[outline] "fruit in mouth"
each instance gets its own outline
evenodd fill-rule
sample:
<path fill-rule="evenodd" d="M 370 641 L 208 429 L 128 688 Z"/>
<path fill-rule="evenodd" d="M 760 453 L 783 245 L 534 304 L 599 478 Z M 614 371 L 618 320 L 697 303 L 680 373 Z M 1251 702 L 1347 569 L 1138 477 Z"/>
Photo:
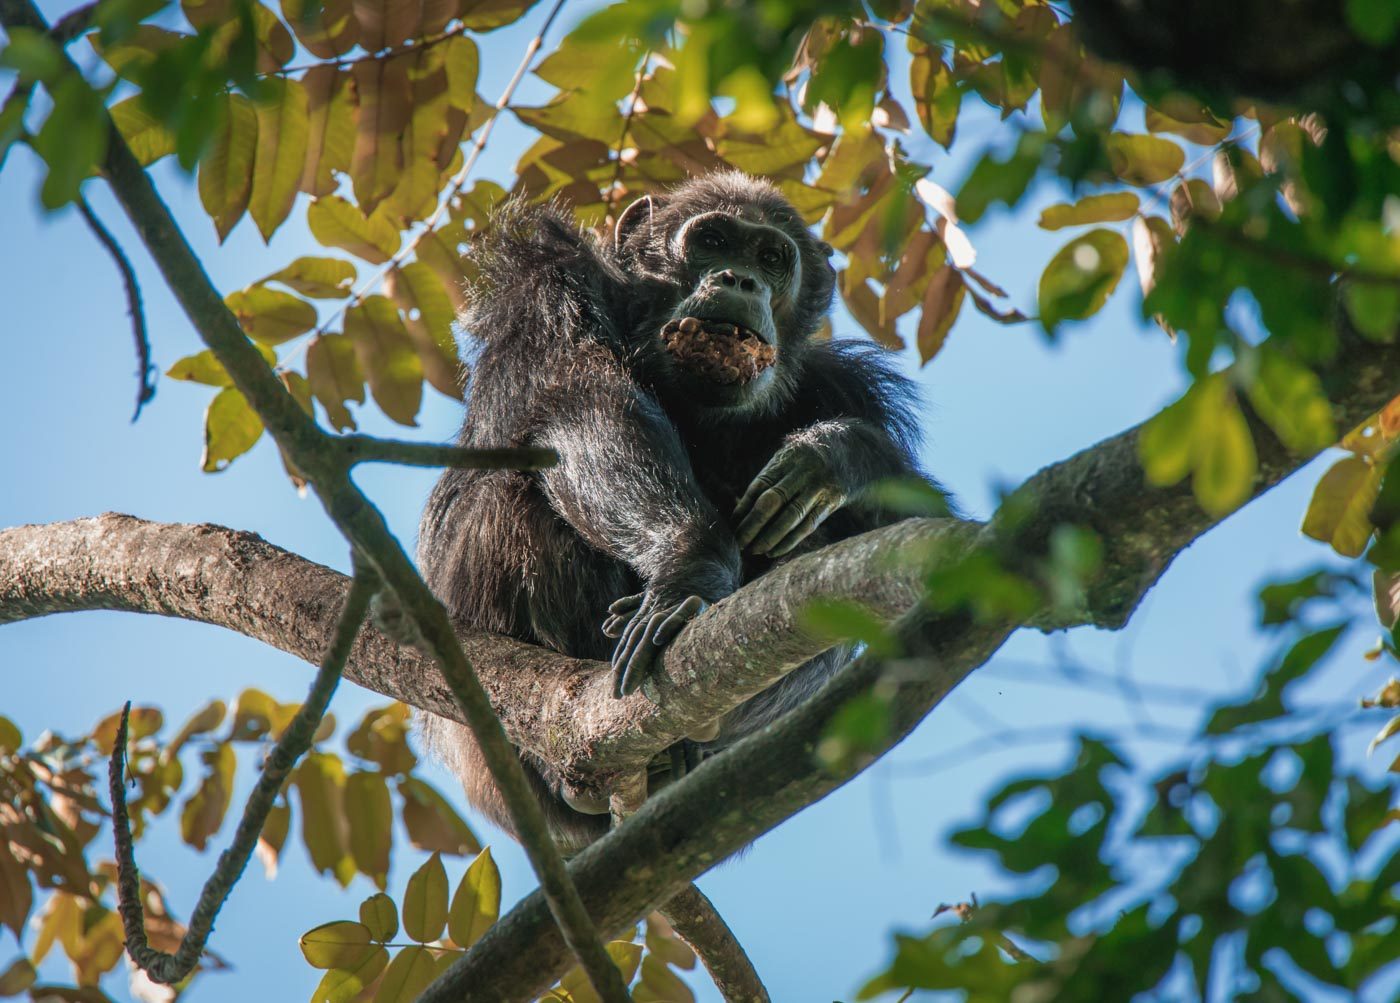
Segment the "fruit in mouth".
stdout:
<path fill-rule="evenodd" d="M 774 364 L 776 348 L 766 343 L 753 331 L 732 323 L 686 317 L 668 321 L 660 333 L 663 342 L 679 366 L 696 376 L 716 383 L 738 385 L 749 383 Z"/>

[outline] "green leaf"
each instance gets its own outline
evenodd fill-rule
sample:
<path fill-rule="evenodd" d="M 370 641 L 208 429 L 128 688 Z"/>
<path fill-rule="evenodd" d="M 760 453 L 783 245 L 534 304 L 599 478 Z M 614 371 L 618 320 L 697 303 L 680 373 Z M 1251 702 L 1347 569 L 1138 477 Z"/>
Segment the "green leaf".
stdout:
<path fill-rule="evenodd" d="M 275 346 L 313 329 L 317 322 L 317 313 L 312 305 L 291 294 L 258 285 L 227 295 L 225 302 L 250 338 L 265 345 Z"/>
<path fill-rule="evenodd" d="M 263 432 L 263 422 L 250 406 L 241 392 L 230 386 L 221 390 L 210 403 L 205 413 L 204 446 L 201 467 L 205 472 L 218 472 L 226 468 L 229 462 L 251 449 Z"/>
<path fill-rule="evenodd" d="M 7 753 L 13 753 L 19 751 L 22 746 L 22 735 L 18 727 L 8 718 L 0 714 L 0 752 Z"/>
<path fill-rule="evenodd" d="M 320 873 L 331 873 L 344 888 L 354 878 L 355 865 L 346 848 L 348 836 L 344 807 L 345 771 L 340 759 L 333 754 L 313 752 L 307 755 L 294 771 L 292 778 L 300 797 L 303 840 L 315 869 Z"/>
<path fill-rule="evenodd" d="M 306 160 L 309 125 L 307 93 L 298 80 L 275 78 L 263 81 L 265 98 L 254 105 L 258 121 L 257 146 L 248 209 L 265 241 L 269 240 L 289 214 L 297 193 Z"/>
<path fill-rule="evenodd" d="M 375 994 L 375 1003 L 411 1003 L 419 998 L 423 992 L 433 981 L 437 974 L 437 965 L 431 952 L 423 946 L 411 946 L 401 950 L 391 961 Z"/>
<path fill-rule="evenodd" d="M 386 943 L 397 934 L 399 927 L 397 906 L 391 897 L 383 893 L 378 893 L 366 899 L 361 905 L 359 910 L 360 920 L 368 929 L 373 940 Z"/>
<path fill-rule="evenodd" d="M 1115 174 L 1127 183 L 1142 186 L 1158 184 L 1175 177 L 1184 167 L 1186 153 L 1175 143 L 1157 136 L 1134 134 L 1114 133 L 1107 138 L 1106 147 L 1110 163 Z"/>
<path fill-rule="evenodd" d="M 798 621 L 803 629 L 820 637 L 834 641 L 855 641 L 865 644 L 877 655 L 888 656 L 896 652 L 896 645 L 886 625 L 867 608 L 854 600 L 830 599 L 814 599 L 799 610 Z"/>
<path fill-rule="evenodd" d="M 287 22 L 303 46 L 319 59 L 331 60 L 348 52 L 360 37 L 360 25 L 354 14 L 351 0 L 281 0 L 281 10 Z"/>
<path fill-rule="evenodd" d="M 919 120 L 927 134 L 947 150 L 954 140 L 963 93 L 955 82 L 952 72 L 942 59 L 926 49 L 915 55 L 910 64 L 910 86 Z"/>
<path fill-rule="evenodd" d="M 1400 289 L 1393 284 L 1344 280 L 1341 285 L 1342 298 L 1348 317 L 1362 335 L 1381 344 L 1394 342 L 1400 329 Z"/>
<path fill-rule="evenodd" d="M 351 71 L 358 103 L 356 136 L 350 171 L 356 200 L 365 212 L 370 212 L 396 188 L 405 165 L 399 138 L 407 124 L 412 106 L 408 56 L 382 60 L 366 60 L 355 62 Z"/>
<path fill-rule="evenodd" d="M 448 99 L 453 106 L 470 116 L 474 109 L 479 69 L 479 56 L 476 44 L 469 37 L 457 36 L 444 43 L 445 53 L 445 62 L 448 84 Z"/>
<path fill-rule="evenodd" d="M 403 928 L 406 935 L 417 942 L 424 943 L 438 939 L 441 935 L 448 918 L 448 884 L 445 870 L 439 854 L 435 852 L 409 879 L 403 898 L 402 909 Z"/>
<path fill-rule="evenodd" d="M 202 205 L 214 223 L 221 243 L 246 211 L 251 190 L 254 161 L 258 144 L 258 117 L 250 101 L 238 95 L 228 95 L 222 107 L 221 124 L 209 151 L 199 163 L 198 189 Z"/>
<path fill-rule="evenodd" d="M 309 68 L 300 82 L 307 96 L 308 125 L 305 158 L 298 186 L 300 190 L 318 197 L 333 194 L 339 185 L 333 172 L 348 173 L 352 156 L 355 133 L 355 113 L 348 76 L 335 65 L 322 64 Z"/>
<path fill-rule="evenodd" d="M 448 932 L 454 942 L 463 948 L 472 946 L 499 918 L 501 899 L 501 880 L 499 871 L 488 847 L 479 854 L 464 874 L 453 896 L 447 919 Z"/>
<path fill-rule="evenodd" d="M 1127 220 L 1138 211 L 1140 200 L 1136 194 L 1128 192 L 1113 193 L 1087 196 L 1074 204 L 1057 204 L 1042 211 L 1038 226 L 1048 230 L 1055 230 L 1071 226 Z"/>
<path fill-rule="evenodd" d="M 1260 350 L 1258 367 L 1248 389 L 1249 398 L 1255 409 L 1290 450 L 1304 454 L 1316 453 L 1335 443 L 1338 437 L 1330 406 L 1319 379 L 1311 370 L 1266 345 Z"/>
<path fill-rule="evenodd" d="M 391 271 L 386 280 L 386 291 L 402 310 L 408 335 L 420 359 L 427 381 L 441 392 L 456 399 L 461 399 L 460 370 L 452 328 L 456 314 L 452 301 L 434 270 L 422 262 L 414 262 Z"/>
<path fill-rule="evenodd" d="M 120 102 L 110 108 L 110 113 L 117 129 L 142 166 L 147 166 L 176 151 L 176 137 L 154 116 L 145 109 L 142 97 L 138 95 Z"/>
<path fill-rule="evenodd" d="M 15 70 L 24 81 L 52 83 L 65 72 L 63 55 L 60 47 L 44 32 L 22 26 L 8 27 L 6 45 L 0 49 L 0 68 Z"/>
<path fill-rule="evenodd" d="M 3 169 L 10 148 L 24 135 L 25 129 L 24 117 L 29 108 L 32 91 L 26 90 L 14 92 L 0 104 L 0 169 Z"/>
<path fill-rule="evenodd" d="M 1046 139 L 1041 133 L 1023 133 L 1015 150 L 1006 160 L 999 160 L 989 152 L 974 167 L 957 195 L 957 208 L 961 222 L 975 223 L 993 202 L 1000 201 L 1012 207 L 1020 200 L 1039 168 Z"/>
<path fill-rule="evenodd" d="M 1193 489 L 1203 509 L 1214 516 L 1231 512 L 1249 498 L 1257 471 L 1257 458 L 1251 433 L 1234 395 L 1222 377 L 1207 381 L 1206 391 L 1197 407 L 1195 428 Z"/>
<path fill-rule="evenodd" d="M 256 286 L 269 282 L 278 282 L 288 286 L 305 296 L 320 299 L 342 299 L 350 295 L 357 275 L 356 267 L 351 263 L 340 259 L 324 257 L 302 257 L 294 260 L 291 264 L 259 281 Z"/>
<path fill-rule="evenodd" d="M 384 296 L 369 296 L 359 306 L 348 309 L 344 319 L 345 335 L 350 338 L 375 400 L 386 415 L 403 425 L 413 425 L 422 399 L 423 368 L 395 305 Z"/>
<path fill-rule="evenodd" d="M 76 72 L 62 76 L 49 90 L 53 101 L 52 109 L 32 141 L 32 147 L 43 159 L 48 169 L 39 193 L 44 208 L 56 209 L 77 198 L 82 181 L 94 173 L 107 152 L 108 122 L 102 99 Z"/>
<path fill-rule="evenodd" d="M 339 196 L 331 195 L 315 199 L 307 210 L 307 224 L 314 238 L 324 246 L 340 248 L 372 263 L 379 264 L 387 262 L 398 250 L 401 242 L 398 228 L 381 213 L 376 213 L 368 218 L 355 206 Z"/>
<path fill-rule="evenodd" d="M 373 943 L 369 928 L 363 923 L 342 920 L 323 924 L 303 934 L 298 942 L 308 963 L 319 969 L 355 969 L 381 948 Z"/>
<path fill-rule="evenodd" d="M 1047 266 L 1040 280 L 1038 294 L 1041 323 L 1048 334 L 1052 333 L 1059 321 L 1086 319 L 1101 308 L 1117 286 L 1127 265 L 1129 256 L 1127 243 L 1119 233 L 1105 229 L 1096 229 L 1077 238 L 1059 251 Z"/>
<path fill-rule="evenodd" d="M 1349 26 L 1368 43 L 1377 47 L 1386 46 L 1395 39 L 1400 29 L 1400 6 L 1390 0 L 1346 0 L 1346 19 Z"/>

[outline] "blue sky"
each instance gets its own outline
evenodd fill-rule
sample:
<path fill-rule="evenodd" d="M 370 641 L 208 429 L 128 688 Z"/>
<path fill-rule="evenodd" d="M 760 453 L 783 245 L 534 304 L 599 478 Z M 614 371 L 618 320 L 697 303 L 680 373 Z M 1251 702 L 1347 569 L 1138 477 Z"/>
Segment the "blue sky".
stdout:
<path fill-rule="evenodd" d="M 1223 693 L 1247 689 L 1271 642 L 1254 631 L 1253 589 L 1262 581 L 1327 559 L 1324 549 L 1299 537 L 1297 527 L 1319 469 L 1315 465 L 1233 518 L 1182 555 L 1122 634 L 1079 630 L 1049 638 L 1024 632 L 968 681 L 886 760 L 699 881 L 739 935 L 779 1001 L 847 998 L 885 959 L 891 929 L 922 929 L 937 904 L 996 893 L 997 881 L 977 860 L 945 850 L 942 835 L 973 818 L 982 798 L 1000 778 L 1061 761 L 1063 743 L 1018 741 L 1058 727 L 1129 729 L 1136 720 L 1117 696 L 1026 677 L 1064 657 L 1139 680 Z M 0 526 L 54 521 L 116 510 L 159 521 L 219 523 L 257 532 L 277 544 L 344 571 L 348 552 L 314 500 L 297 498 L 267 440 L 222 474 L 198 471 L 206 389 L 164 379 L 138 423 L 131 424 L 135 366 L 118 274 L 71 209 L 48 217 L 35 208 L 39 176 L 33 155 L 17 149 L 0 175 L 0 332 L 5 354 L 0 380 Z M 933 366 L 914 371 L 925 392 L 926 464 L 975 516 L 990 513 L 998 490 L 1155 412 L 1184 386 L 1176 350 L 1159 330 L 1139 317 L 1140 297 L 1131 273 L 1099 318 L 1066 328 L 1052 347 L 1032 324 L 1003 329 L 968 308 Z M 300 700 L 311 675 L 304 663 L 236 635 L 201 625 L 112 612 L 48 618 L 0 628 L 1 709 L 33 739 L 43 727 L 78 734 L 127 700 L 158 703 L 177 721 L 211 699 L 257 685 L 283 700 Z M 349 916 L 372 887 L 360 878 L 345 892 L 313 875 L 300 848 L 291 847 L 275 883 L 252 868 L 221 916 L 212 944 L 237 970 L 201 980 L 189 1000 L 301 999 L 318 981 L 296 948 L 297 935 L 320 922 Z M 220 289 L 229 292 L 318 247 L 294 217 L 267 248 L 246 219 L 220 248 L 189 179 L 166 162 L 155 169 L 156 180 Z M 1033 220 L 1062 193 L 1042 187 L 1014 215 L 996 210 L 970 232 L 983 270 L 1030 313 L 1039 269 L 1068 237 L 1037 230 Z M 155 359 L 162 369 L 201 345 L 103 186 L 90 183 L 88 197 L 132 255 L 142 283 Z M 174 824 L 165 824 L 141 845 L 179 915 L 187 915 L 213 859 L 180 845 Z M 375 465 L 357 477 L 409 547 L 434 472 Z M 495 34 L 483 48 L 482 93 L 494 100 L 542 16 L 537 10 L 523 25 Z M 1002 127 L 991 115 L 966 119 L 956 162 L 913 139 L 913 153 L 935 164 L 934 179 L 954 190 L 980 137 Z M 506 181 L 527 133 L 509 118 L 495 134 L 476 176 Z M 524 858 L 509 840 L 474 818 L 502 866 L 507 898 L 519 898 L 533 886 Z M 1349 700 L 1378 681 L 1354 655 L 1367 643 L 1361 631 L 1340 661 L 1328 699 Z M 429 390 L 415 436 L 446 441 L 459 423 L 458 405 Z M 332 708 L 342 723 L 383 699 L 346 685 Z M 919 765 L 971 743 L 982 753 L 936 772 Z M 1192 710 L 1152 705 L 1150 719 L 1163 724 L 1190 724 Z M 397 856 L 390 889 L 398 893 L 419 860 L 409 852 Z M 363 428 L 401 436 L 404 431 L 364 408 Z M 1145 740 L 1132 747 L 1157 760 L 1172 750 Z M 550 89 L 530 79 L 521 98 L 542 101 Z M 718 999 L 702 975 L 692 980 L 701 999 Z M 841 315 L 837 334 L 860 336 L 854 321 Z M 13 954 L 7 937 L 0 947 L 0 966 Z M 435 773 L 440 788 L 456 792 L 446 774 Z"/>

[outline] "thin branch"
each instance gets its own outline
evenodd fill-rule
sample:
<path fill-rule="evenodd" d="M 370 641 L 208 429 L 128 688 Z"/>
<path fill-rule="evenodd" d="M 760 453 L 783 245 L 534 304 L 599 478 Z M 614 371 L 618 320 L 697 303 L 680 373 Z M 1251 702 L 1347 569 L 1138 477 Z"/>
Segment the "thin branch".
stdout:
<path fill-rule="evenodd" d="M 691 883 L 659 910 L 676 932 L 698 955 L 727 1003 L 770 1003 L 770 997 L 745 950 L 708 898 Z"/>
<path fill-rule="evenodd" d="M 108 252 L 117 266 L 124 284 L 138 364 L 138 393 L 132 421 L 136 421 L 144 405 L 154 397 L 156 369 L 151 361 L 151 352 L 141 295 L 134 268 L 118 242 L 97 216 L 86 199 L 80 196 L 76 202 L 77 208 L 91 231 Z"/>
<path fill-rule="evenodd" d="M 515 830 L 535 870 L 550 911 L 564 938 L 604 1003 L 625 1003 L 629 998 L 619 972 L 606 951 L 548 832 L 543 810 L 475 672 L 463 650 L 443 605 L 433 595 L 379 512 L 349 478 L 349 466 L 328 437 L 302 409 L 247 339 L 138 160 L 104 111 L 109 141 L 102 172 L 195 328 L 283 451 L 315 490 L 332 520 L 360 555 L 372 565 L 392 591 L 442 669 L 445 682 L 464 715 L 510 813 Z M 0 0 L 0 23 L 8 31 L 21 26 L 46 33 L 50 26 L 31 0 Z M 63 59 L 70 73 L 80 72 L 65 52 Z M 532 54 L 541 44 L 539 35 L 531 44 Z"/>
<path fill-rule="evenodd" d="M 59 18 L 49 33 L 51 39 L 60 45 L 66 45 L 85 33 L 91 25 L 98 3 L 92 2 L 71 10 Z"/>
<path fill-rule="evenodd" d="M 379 438 L 362 435 L 348 435 L 337 440 L 349 463 L 384 462 L 416 466 L 485 469 L 536 470 L 554 466 L 559 460 L 553 449 L 533 448 L 478 449 L 441 444 Z"/>
<path fill-rule="evenodd" d="M 294 73 L 302 72 L 322 66 L 334 66 L 340 69 L 344 69 L 360 63 L 373 61 L 384 62 L 403 55 L 414 54 L 426 50 L 453 38 L 466 34 L 468 29 L 463 23 L 426 39 L 411 40 L 403 45 L 353 57 L 344 56 L 333 59 L 285 67 L 258 76 L 262 78 L 287 76 Z"/>
<path fill-rule="evenodd" d="M 215 869 L 203 887 L 186 932 L 174 954 L 150 947 L 145 930 L 140 873 L 135 860 L 124 787 L 124 771 L 130 702 L 124 706 L 108 769 L 118 872 L 118 908 L 124 927 L 127 950 L 133 962 L 155 982 L 173 985 L 188 976 L 198 964 L 217 915 L 243 873 L 269 813 L 294 765 L 310 748 L 337 685 L 378 583 L 377 575 L 366 569 L 356 573 L 331 641 L 307 697 L 269 753 L 228 850 L 221 854 Z"/>

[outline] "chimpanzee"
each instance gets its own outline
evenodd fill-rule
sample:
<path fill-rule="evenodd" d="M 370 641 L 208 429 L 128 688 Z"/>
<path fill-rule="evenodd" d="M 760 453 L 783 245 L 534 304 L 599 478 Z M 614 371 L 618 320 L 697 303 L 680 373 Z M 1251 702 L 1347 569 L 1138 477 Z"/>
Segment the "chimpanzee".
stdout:
<path fill-rule="evenodd" d="M 550 446 L 560 455 L 558 465 L 538 472 L 450 470 L 440 479 L 425 509 L 418 558 L 427 580 L 461 625 L 524 639 L 575 657 L 609 660 L 618 697 L 637 691 L 659 651 L 700 611 L 788 557 L 887 523 L 896 517 L 862 494 L 878 479 L 916 474 L 912 384 L 887 366 L 874 346 L 812 339 L 830 308 L 834 285 L 830 247 L 811 235 L 792 206 L 773 186 L 740 173 L 721 173 L 633 202 L 618 220 L 610 242 L 579 231 L 565 209 L 511 201 L 498 210 L 472 255 L 479 272 L 463 322 L 476 344 L 462 446 Z M 716 751 L 764 725 L 808 697 L 850 654 L 838 648 L 815 659 L 725 716 L 700 751 Z M 580 848 L 607 831 L 607 804 L 571 795 L 545 764 L 523 754 L 556 838 L 566 852 Z M 467 729 L 442 719 L 427 721 L 428 740 L 459 774 L 472 803 L 509 830 L 509 817 Z"/>

